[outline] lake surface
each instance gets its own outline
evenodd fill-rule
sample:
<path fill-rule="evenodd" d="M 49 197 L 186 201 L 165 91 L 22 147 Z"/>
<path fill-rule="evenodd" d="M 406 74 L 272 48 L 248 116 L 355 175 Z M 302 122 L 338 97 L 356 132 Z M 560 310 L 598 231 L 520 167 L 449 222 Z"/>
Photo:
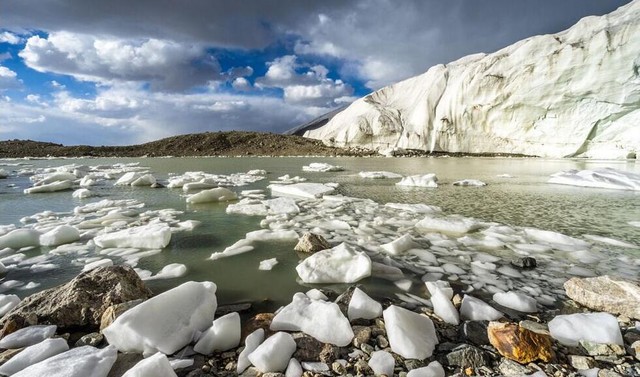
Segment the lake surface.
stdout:
<path fill-rule="evenodd" d="M 173 209 L 185 212 L 177 217 L 181 220 L 198 220 L 202 224 L 192 231 L 175 233 L 169 245 L 159 254 L 140 260 L 137 267 L 156 272 L 169 263 L 181 263 L 187 266 L 187 274 L 178 278 L 151 281 L 147 284 L 157 293 L 189 280 L 210 280 L 218 284 L 218 300 L 223 303 L 264 301 L 269 307 L 288 303 L 294 292 L 309 290 L 298 282 L 295 268 L 300 258 L 293 250 L 295 242 L 256 242 L 254 251 L 213 261 L 207 259 L 212 253 L 221 251 L 244 237 L 247 232 L 260 229 L 263 217 L 226 214 L 227 203 L 188 205 L 181 189 L 113 186 L 113 181 L 105 181 L 91 188 L 101 196 L 82 200 L 72 198 L 71 191 L 25 195 L 22 190 L 31 186 L 27 172 L 35 169 L 73 164 L 91 166 L 136 163 L 147 168 L 162 183 L 173 175 L 193 171 L 221 174 L 245 172 L 252 169 L 263 169 L 268 172 L 266 179 L 241 187 L 229 187 L 235 191 L 263 189 L 269 198 L 268 182 L 286 174 L 307 178 L 309 182 L 340 184 L 334 194 L 372 200 L 378 203 L 422 203 L 441 207 L 444 215 L 457 215 L 517 227 L 529 227 L 553 231 L 580 238 L 586 234 L 601 236 L 640 246 L 640 229 L 628 223 L 640 220 L 640 192 L 585 188 L 547 184 L 550 174 L 569 169 L 593 169 L 605 167 L 640 173 L 640 165 L 634 162 L 526 159 L 522 158 L 301 158 L 187 158 L 0 160 L 0 168 L 14 172 L 9 178 L 0 180 L 0 225 L 14 224 L 21 227 L 20 218 L 51 210 L 59 216 L 71 215 L 74 207 L 105 199 L 135 199 L 145 204 L 145 210 Z M 42 285 L 30 290 L 10 289 L 4 292 L 24 296 L 45 288 L 66 282 L 83 269 L 77 255 L 46 256 L 46 261 L 59 267 L 34 274 L 27 266 L 12 265 L 2 281 L 36 282 Z M 625 277 L 633 276 L 640 267 L 640 251 L 636 248 L 600 245 L 596 252 L 601 263 L 566 262 L 572 266 L 592 270 L 594 274 L 618 272 Z M 358 172 L 382 170 L 407 175 L 436 173 L 439 188 L 404 187 L 396 186 L 397 179 L 362 179 Z M 373 277 L 361 281 L 374 296 L 404 294 L 403 290 L 388 280 Z M 302 167 L 312 162 L 324 162 L 345 167 L 343 172 L 302 172 Z M 402 269 L 413 284 L 409 292 L 424 298 L 424 286 L 420 281 L 423 272 Z M 557 293 L 561 288 L 559 282 L 571 276 L 565 267 L 549 268 L 548 273 L 556 277 Z M 488 183 L 486 187 L 457 187 L 450 184 L 460 179 L 477 179 Z M 259 261 L 276 257 L 279 263 L 270 271 L 258 271 Z M 22 251 L 26 259 L 47 254 L 50 249 L 43 247 Z M 504 260 L 508 254 L 482 249 L 482 253 L 495 255 Z M 549 259 L 564 257 L 551 251 Z M 507 173 L 511 178 L 498 177 Z M 466 258 L 462 252 L 457 258 Z"/>

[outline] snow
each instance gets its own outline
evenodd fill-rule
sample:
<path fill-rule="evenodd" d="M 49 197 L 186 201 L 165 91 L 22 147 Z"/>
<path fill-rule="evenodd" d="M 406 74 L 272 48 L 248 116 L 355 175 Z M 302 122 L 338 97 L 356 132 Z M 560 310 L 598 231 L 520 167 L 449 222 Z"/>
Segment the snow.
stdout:
<path fill-rule="evenodd" d="M 608 313 L 577 313 L 579 314 L 559 315 L 549 322 L 549 330 L 552 337 L 564 345 L 573 346 L 577 346 L 580 340 L 584 340 L 597 343 L 623 345 L 623 341 L 619 326 L 616 317 Z"/>
<path fill-rule="evenodd" d="M 215 351 L 226 351 L 236 347 L 240 344 L 241 336 L 241 329 L 240 316 L 236 311 L 223 316 L 213 321 L 212 326 L 203 333 L 197 342 L 194 347 L 194 351 L 206 355 L 210 355 Z"/>
<path fill-rule="evenodd" d="M 307 166 L 303 166 L 302 170 L 304 171 L 311 172 L 334 172 L 343 171 L 344 169 L 343 167 L 326 163 L 322 163 L 314 162 L 316 163 L 311 163 Z"/>
<path fill-rule="evenodd" d="M 296 293 L 293 297 L 292 302 L 280 310 L 273 319 L 270 328 L 275 331 L 301 331 L 311 336 L 324 343 L 330 343 L 342 347 L 348 345 L 354 337 L 354 335 L 348 320 L 341 312 L 337 304 L 318 300 L 312 300 L 303 293 Z"/>
<path fill-rule="evenodd" d="M 99 349 L 89 346 L 81 346 L 59 354 L 32 365 L 13 375 L 15 377 L 84 377 L 88 376 L 97 377 L 106 377 L 117 358 L 117 351 L 115 347 L 109 346 L 103 349 Z"/>
<path fill-rule="evenodd" d="M 248 356 L 250 362 L 260 371 L 264 373 L 273 372 L 283 372 L 288 365 L 291 358 L 296 349 L 296 344 L 291 335 L 283 332 L 277 332 L 262 343 Z"/>
<path fill-rule="evenodd" d="M 411 370 L 407 373 L 407 377 L 445 377 L 445 373 L 444 369 L 441 364 L 437 361 L 433 361 L 425 367 L 418 368 Z"/>
<path fill-rule="evenodd" d="M 237 194 L 230 190 L 222 187 L 214 188 L 213 189 L 203 190 L 196 194 L 190 196 L 185 200 L 191 204 L 207 203 L 214 202 L 221 202 L 232 201 L 237 199 Z"/>
<path fill-rule="evenodd" d="M 463 179 L 465 180 L 456 181 L 452 183 L 452 185 L 457 186 L 469 186 L 480 187 L 488 185 L 484 182 L 479 180 L 471 179 Z"/>
<path fill-rule="evenodd" d="M 366 319 L 374 319 L 380 317 L 382 313 L 382 305 L 370 297 L 363 291 L 359 288 L 356 287 L 353 292 L 352 296 L 347 309 L 347 314 L 350 321 L 361 318 Z"/>
<path fill-rule="evenodd" d="M 308 257 L 299 264 L 296 268 L 297 273 L 303 282 L 308 283 L 353 283 L 371 275 L 371 260 L 366 253 L 359 251 L 345 243 L 342 243 L 331 249 L 323 250 Z"/>
<path fill-rule="evenodd" d="M 46 339 L 36 344 L 30 346 L 21 351 L 10 359 L 0 367 L 0 375 L 12 375 L 32 365 L 51 357 L 66 351 L 70 349 L 66 341 L 62 338 L 54 338 L 52 339 Z"/>
<path fill-rule="evenodd" d="M 269 185 L 273 196 L 284 196 L 302 199 L 310 199 L 319 198 L 326 194 L 331 194 L 336 188 L 320 183 L 300 182 L 302 183 L 295 183 L 286 185 L 276 184 Z"/>
<path fill-rule="evenodd" d="M 17 306 L 20 302 L 20 298 L 16 295 L 8 295 L 0 294 L 0 317 L 4 316 L 4 315 Z"/>
<path fill-rule="evenodd" d="M 399 182 L 395 185 L 402 186 L 425 187 L 435 188 L 438 187 L 436 174 L 430 173 L 432 174 L 420 175 L 414 175 L 405 177 Z"/>
<path fill-rule="evenodd" d="M 142 360 L 126 372 L 122 377 L 177 377 L 166 355 L 159 352 Z"/>
<path fill-rule="evenodd" d="M 464 295 L 460 308 L 460 315 L 462 319 L 478 321 L 486 320 L 487 321 L 493 321 L 502 318 L 503 314 L 483 301 L 470 295 Z"/>
<path fill-rule="evenodd" d="M 383 351 L 374 351 L 369 359 L 368 364 L 376 376 L 384 375 L 389 376 L 393 376 L 394 372 L 395 364 L 395 360 L 393 356 L 389 352 Z"/>
<path fill-rule="evenodd" d="M 43 234 L 39 238 L 39 243 L 43 246 L 56 246 L 73 242 L 77 241 L 80 237 L 80 233 L 75 227 L 68 225 L 60 225 L 49 231 Z"/>
<path fill-rule="evenodd" d="M 94 238 L 95 244 L 102 248 L 130 248 L 153 249 L 161 249 L 167 246 L 171 239 L 171 231 L 168 225 L 161 223 L 159 224 L 152 224 L 124 229 L 116 232 L 100 235 Z"/>
<path fill-rule="evenodd" d="M 387 253 L 391 255 L 399 255 L 417 246 L 413 240 L 410 234 L 406 234 L 386 244 L 381 245 L 381 248 Z"/>
<path fill-rule="evenodd" d="M 195 332 L 207 329 L 212 324 L 217 306 L 216 294 L 216 284 L 209 282 L 195 282 L 191 281 L 155 296 L 127 311 L 102 331 L 108 342 L 116 347 L 120 352 L 136 352 L 148 354 L 158 351 L 168 354 L 172 354 L 190 343 Z"/>
<path fill-rule="evenodd" d="M 593 170 L 570 170 L 556 173 L 552 175 L 548 182 L 549 183 L 575 186 L 597 188 L 624 190 L 640 191 L 640 174 L 631 172 L 623 171 L 612 168 L 604 168 Z"/>
<path fill-rule="evenodd" d="M 429 318 L 391 304 L 383 313 L 388 338 L 392 352 L 396 353 L 405 358 L 422 360 L 431 356 L 438 341 L 433 323 Z"/>
<path fill-rule="evenodd" d="M 515 310 L 522 312 L 529 313 L 533 313 L 537 312 L 537 303 L 535 299 L 527 295 L 518 292 L 511 291 L 507 292 L 498 292 L 493 295 L 493 300 L 500 305 Z"/>
<path fill-rule="evenodd" d="M 265 332 L 263 328 L 259 328 L 247 336 L 245 340 L 245 347 L 239 355 L 237 363 L 237 373 L 240 374 L 247 368 L 251 365 L 248 356 L 264 341 L 265 337 Z"/>
<path fill-rule="evenodd" d="M 402 175 L 396 173 L 384 171 L 363 171 L 359 173 L 360 178 L 371 179 L 395 179 L 402 178 Z"/>
<path fill-rule="evenodd" d="M 0 249 L 9 248 L 16 250 L 26 247 L 33 246 L 39 246 L 40 242 L 40 232 L 32 229 L 16 229 L 10 231 L 4 235 L 0 236 Z"/>
<path fill-rule="evenodd" d="M 31 346 L 51 337 L 55 334 L 57 327 L 54 325 L 35 325 L 20 329 L 6 336 L 0 340 L 0 348 L 13 349 Z"/>
<path fill-rule="evenodd" d="M 265 260 L 264 260 L 260 262 L 258 269 L 261 270 L 267 271 L 271 270 L 274 266 L 278 264 L 277 258 L 273 258 Z"/>

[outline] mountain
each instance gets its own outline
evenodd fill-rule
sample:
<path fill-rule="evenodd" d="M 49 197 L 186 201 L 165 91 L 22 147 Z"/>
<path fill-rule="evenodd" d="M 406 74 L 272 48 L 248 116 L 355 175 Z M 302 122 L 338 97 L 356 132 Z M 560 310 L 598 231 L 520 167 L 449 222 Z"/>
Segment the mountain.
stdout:
<path fill-rule="evenodd" d="M 636 0 L 607 15 L 586 17 L 567 30 L 556 34 L 535 36 L 521 41 L 493 53 L 469 55 L 449 64 L 432 66 L 426 73 L 383 88 L 357 100 L 344 110 L 335 115 L 324 126 L 306 130 L 303 136 L 321 140 L 328 145 L 368 147 L 382 151 L 396 148 L 446 152 L 534 155 L 544 157 L 579 157 L 612 159 L 633 158 L 640 154 L 640 0 Z"/>

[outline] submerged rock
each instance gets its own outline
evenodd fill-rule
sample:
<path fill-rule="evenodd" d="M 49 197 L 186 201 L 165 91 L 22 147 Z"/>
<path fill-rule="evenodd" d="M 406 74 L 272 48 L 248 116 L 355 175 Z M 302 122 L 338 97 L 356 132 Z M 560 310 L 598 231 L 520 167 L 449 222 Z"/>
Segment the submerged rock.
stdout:
<path fill-rule="evenodd" d="M 517 362 L 525 364 L 538 360 L 547 362 L 551 361 L 554 356 L 552 345 L 551 337 L 546 335 L 536 333 L 513 323 L 507 323 L 491 322 L 488 327 L 488 335 L 491 345 L 493 345 L 501 355 Z"/>
<path fill-rule="evenodd" d="M 591 309 L 616 314 L 624 315 L 631 318 L 640 319 L 640 286 L 632 282 L 616 279 L 605 275 L 592 278 L 573 278 L 565 282 L 564 286 L 567 296 L 582 305 Z"/>

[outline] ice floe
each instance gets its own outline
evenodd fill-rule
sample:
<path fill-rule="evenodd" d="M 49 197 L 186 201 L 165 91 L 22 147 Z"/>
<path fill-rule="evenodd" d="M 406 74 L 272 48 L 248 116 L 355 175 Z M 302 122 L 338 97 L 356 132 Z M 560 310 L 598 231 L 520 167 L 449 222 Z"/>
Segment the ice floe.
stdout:
<path fill-rule="evenodd" d="M 304 199 L 312 199 L 322 197 L 323 195 L 332 193 L 336 188 L 326 184 L 303 182 L 301 183 L 296 183 L 285 185 L 273 184 L 268 187 L 270 188 L 273 196 L 286 196 Z"/>
<path fill-rule="evenodd" d="M 148 225 L 134 227 L 111 233 L 100 235 L 94 238 L 95 244 L 102 248 L 133 248 L 152 249 L 163 248 L 167 246 L 171 239 L 171 231 L 168 225 L 164 224 L 150 224 Z"/>
<path fill-rule="evenodd" d="M 277 258 L 269 258 L 271 259 L 264 260 L 259 263 L 259 267 L 258 268 L 259 270 L 268 271 L 272 270 L 273 267 L 278 264 L 278 262 Z"/>
<path fill-rule="evenodd" d="M 0 367 L 0 375 L 13 375 L 30 366 L 36 364 L 53 356 L 69 350 L 69 347 L 66 340 L 62 338 L 54 338 L 52 339 L 46 339 L 38 343 L 25 348 L 21 352 L 14 356 Z"/>
<path fill-rule="evenodd" d="M 368 255 L 364 252 L 358 251 L 344 242 L 334 248 L 320 251 L 310 256 L 304 260 L 296 267 L 296 271 L 303 282 L 308 283 L 353 283 L 371 275 L 371 261 Z"/>
<path fill-rule="evenodd" d="M 316 162 L 314 163 L 310 163 L 309 165 L 303 166 L 302 170 L 304 171 L 311 172 L 334 172 L 343 171 L 344 169 L 343 167 L 326 163 L 320 163 Z"/>
<path fill-rule="evenodd" d="M 464 295 L 460 308 L 460 314 L 461 318 L 470 320 L 479 321 L 485 320 L 488 321 L 493 321 L 502 318 L 503 314 L 483 301 L 470 295 Z"/>
<path fill-rule="evenodd" d="M 237 194 L 231 190 L 221 187 L 204 190 L 201 191 L 188 197 L 186 201 L 191 204 L 207 203 L 214 202 L 223 202 L 232 201 L 237 199 Z"/>
<path fill-rule="evenodd" d="M 399 182 L 395 185 L 402 186 L 425 187 L 435 188 L 438 187 L 437 178 L 435 174 L 431 173 L 432 174 L 420 175 L 414 175 L 405 177 Z"/>
<path fill-rule="evenodd" d="M 402 175 L 396 173 L 384 171 L 363 171 L 359 173 L 360 178 L 371 179 L 395 179 L 402 178 Z"/>
<path fill-rule="evenodd" d="M 35 325 L 33 326 L 29 326 L 18 330 L 6 336 L 0 340 L 0 348 L 11 349 L 26 347 L 33 345 L 53 336 L 56 332 L 57 326 L 53 325 Z"/>
<path fill-rule="evenodd" d="M 570 170 L 556 173 L 552 175 L 548 182 L 549 183 L 584 187 L 640 191 L 640 174 L 618 170 L 611 168 L 604 168 L 593 170 Z"/>
<path fill-rule="evenodd" d="M 479 180 L 471 179 L 463 179 L 465 180 L 461 180 L 453 182 L 452 185 L 457 186 L 469 186 L 480 187 L 488 185 L 484 182 Z"/>

